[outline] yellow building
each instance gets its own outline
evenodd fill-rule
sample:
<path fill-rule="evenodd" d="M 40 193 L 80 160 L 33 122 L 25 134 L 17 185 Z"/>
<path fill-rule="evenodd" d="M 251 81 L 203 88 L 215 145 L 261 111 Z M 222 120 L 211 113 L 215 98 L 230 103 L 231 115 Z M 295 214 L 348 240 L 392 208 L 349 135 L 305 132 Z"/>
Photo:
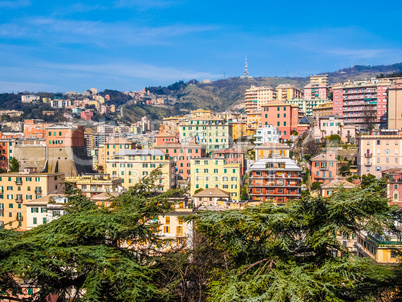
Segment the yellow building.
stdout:
<path fill-rule="evenodd" d="M 312 109 L 313 115 L 315 117 L 320 117 L 333 114 L 333 102 L 328 102 L 321 104 Z"/>
<path fill-rule="evenodd" d="M 38 173 L 33 169 L 26 168 L 24 172 L 19 172 L 3 173 L 0 177 L 0 227 L 9 228 L 16 228 L 19 230 L 27 230 L 26 203 L 30 201 L 35 200 L 51 193 L 63 192 L 64 173 Z"/>
<path fill-rule="evenodd" d="M 191 118 L 201 117 L 205 117 L 208 118 L 212 117 L 212 115 L 211 110 L 198 109 L 196 110 L 192 110 L 190 113 Z"/>
<path fill-rule="evenodd" d="M 111 178 L 110 174 L 94 174 L 92 175 L 85 175 L 65 178 L 67 182 L 75 184 L 76 187 L 81 190 L 84 195 L 90 198 L 103 193 L 110 193 L 114 192 L 116 193 L 121 192 L 123 188 L 122 185 L 122 178 Z"/>
<path fill-rule="evenodd" d="M 261 127 L 261 110 L 257 111 L 252 111 L 248 113 L 247 114 L 247 127 L 248 129 L 252 129 L 254 130 L 260 127 Z"/>
<path fill-rule="evenodd" d="M 122 178 L 122 185 L 126 188 L 133 186 L 139 182 L 139 180 L 151 174 L 151 172 L 157 168 L 160 168 L 160 174 L 155 185 L 159 191 L 166 191 L 175 185 L 173 160 L 172 162 L 167 155 L 160 150 L 140 149 L 142 150 L 123 150 L 116 154 L 113 159 L 109 159 L 106 163 L 106 172 L 112 176 L 112 178 L 116 177 Z"/>
<path fill-rule="evenodd" d="M 232 136 L 233 140 L 235 140 L 239 138 L 247 135 L 247 123 L 245 122 L 229 122 L 233 125 L 232 132 Z"/>
<path fill-rule="evenodd" d="M 255 147 L 256 162 L 257 160 L 264 159 L 274 157 L 280 157 L 289 158 L 290 156 L 290 148 L 288 145 L 280 143 L 274 142 L 267 142 L 265 143 Z"/>
<path fill-rule="evenodd" d="M 290 84 L 281 84 L 276 87 L 277 96 L 277 100 L 283 101 L 290 100 L 294 98 L 302 98 L 303 96 L 303 92 L 298 88 L 297 87 Z"/>
<path fill-rule="evenodd" d="M 216 187 L 227 192 L 229 192 L 233 199 L 240 199 L 241 173 L 240 164 L 228 164 L 226 159 L 212 158 L 191 159 L 191 187 L 190 194 L 194 195 L 195 191 L 201 188 L 204 189 Z"/>
<path fill-rule="evenodd" d="M 108 160 L 113 158 L 116 154 L 123 150 L 128 150 L 135 149 L 137 148 L 137 144 L 126 139 L 121 137 L 117 137 L 112 139 L 108 139 L 104 145 L 100 145 L 99 147 L 98 154 L 98 166 L 101 167 L 105 168 L 105 165 Z"/>
<path fill-rule="evenodd" d="M 400 262 L 400 257 L 398 257 L 398 251 L 400 251 L 402 247 L 402 235 L 398 234 L 399 235 L 372 235 L 366 234 L 362 233 L 357 235 L 357 252 L 358 256 L 363 257 L 370 257 L 375 261 L 380 264 L 396 264 Z"/>

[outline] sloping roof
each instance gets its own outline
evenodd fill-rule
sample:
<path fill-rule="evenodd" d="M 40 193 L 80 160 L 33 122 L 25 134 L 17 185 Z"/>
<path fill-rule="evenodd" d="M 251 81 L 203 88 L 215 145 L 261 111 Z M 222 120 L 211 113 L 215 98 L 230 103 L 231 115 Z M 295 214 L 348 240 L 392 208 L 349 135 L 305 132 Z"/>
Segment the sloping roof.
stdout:
<path fill-rule="evenodd" d="M 321 153 L 323 154 L 320 154 L 312 158 L 311 161 L 322 161 L 333 162 L 337 162 L 337 158 L 336 160 L 335 155 L 332 157 L 328 155 L 330 154 L 326 153 Z"/>
<path fill-rule="evenodd" d="M 312 124 L 313 122 L 311 120 L 306 117 L 302 117 L 299 121 L 298 123 L 301 124 Z"/>
<path fill-rule="evenodd" d="M 279 143 L 275 142 L 267 142 L 255 147 L 255 149 L 290 149 L 290 147 L 286 144 Z"/>
<path fill-rule="evenodd" d="M 292 171 L 302 171 L 302 168 L 298 166 L 297 165 L 294 161 L 288 158 L 269 158 L 267 159 L 261 159 L 253 164 L 250 168 L 250 170 L 261 170 L 274 169 L 279 171 L 283 171 L 287 170 Z M 267 163 L 285 163 L 285 168 L 281 169 L 282 168 L 267 168 Z"/>
<path fill-rule="evenodd" d="M 209 188 L 201 191 L 193 195 L 193 197 L 221 197 L 228 198 L 230 197 L 230 193 L 215 187 L 213 188 Z"/>
<path fill-rule="evenodd" d="M 356 187 L 356 184 L 354 184 L 350 182 L 345 179 L 340 178 L 340 179 L 333 180 L 330 182 L 324 185 L 321 185 L 321 188 L 334 188 L 340 186 L 341 184 L 344 188 L 349 189 Z"/>
<path fill-rule="evenodd" d="M 275 101 L 271 101 L 265 104 L 262 104 L 261 107 L 272 106 L 276 106 L 278 105 L 283 106 L 288 105 L 286 106 L 297 107 L 299 106 L 296 104 L 290 104 L 280 100 L 273 100 Z"/>
<path fill-rule="evenodd" d="M 95 195 L 96 196 L 91 197 L 92 200 L 97 201 L 102 201 L 116 198 L 117 197 L 121 194 L 120 193 L 114 192 L 103 192 L 103 193 Z"/>
<path fill-rule="evenodd" d="M 153 156 L 165 156 L 165 153 L 160 150 L 156 149 L 129 149 L 127 150 L 123 150 L 117 153 L 116 156 L 144 156 L 148 155 Z"/>
<path fill-rule="evenodd" d="M 114 138 L 109 140 L 104 144 L 132 144 L 133 142 L 121 137 L 116 137 L 118 138 Z"/>
<path fill-rule="evenodd" d="M 60 194 L 54 193 L 53 193 L 41 197 L 35 200 L 33 200 L 25 202 L 26 207 L 27 206 L 44 205 L 48 204 L 51 198 L 54 197 L 65 197 L 67 196 L 63 193 L 58 193 Z"/>

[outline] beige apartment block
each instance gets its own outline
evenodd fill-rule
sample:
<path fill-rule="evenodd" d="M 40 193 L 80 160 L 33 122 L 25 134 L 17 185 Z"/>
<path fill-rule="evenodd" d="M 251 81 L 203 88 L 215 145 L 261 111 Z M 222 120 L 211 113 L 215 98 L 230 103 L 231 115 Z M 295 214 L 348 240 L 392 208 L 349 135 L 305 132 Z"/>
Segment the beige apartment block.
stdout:
<path fill-rule="evenodd" d="M 89 175 L 83 175 L 75 177 L 70 177 L 66 178 L 66 181 L 74 184 L 77 188 L 81 190 L 84 195 L 90 198 L 103 193 L 117 193 L 122 192 L 123 187 L 122 186 L 122 178 L 113 178 L 108 174 L 91 174 Z"/>
<path fill-rule="evenodd" d="M 296 98 L 303 98 L 303 92 L 298 88 L 297 87 L 290 84 L 281 84 L 276 87 L 277 97 L 278 100 L 283 101 L 290 100 Z"/>
<path fill-rule="evenodd" d="M 106 162 L 110 159 L 111 159 L 118 153 L 123 150 L 130 150 L 135 149 L 137 148 L 137 144 L 124 138 L 120 137 L 115 137 L 117 138 L 112 138 L 107 140 L 105 144 L 99 146 L 98 157 L 98 166 L 101 167 L 105 168 Z"/>
<path fill-rule="evenodd" d="M 375 130 L 369 135 L 365 135 L 363 134 L 356 137 L 358 147 L 357 162 L 359 175 L 368 174 L 373 174 L 379 179 L 382 175 L 381 171 L 400 167 L 402 160 L 402 132 L 395 130 L 382 129 L 384 130 Z"/>
<path fill-rule="evenodd" d="M 277 91 L 271 87 L 258 87 L 253 85 L 252 84 L 250 88 L 246 90 L 245 95 L 245 109 L 246 113 L 248 113 L 254 111 L 260 111 L 261 109 L 261 105 L 268 103 L 277 99 Z"/>
<path fill-rule="evenodd" d="M 402 79 L 398 79 L 390 85 L 387 91 L 388 93 L 388 129 L 395 129 L 402 130 Z"/>
<path fill-rule="evenodd" d="M 106 172 L 112 176 L 112 178 L 121 178 L 123 186 L 128 189 L 138 183 L 141 179 L 150 175 L 152 171 L 159 167 L 160 170 L 154 187 L 159 191 L 166 191 L 175 185 L 173 161 L 169 159 L 168 155 L 160 150 L 140 149 L 142 150 L 123 150 L 116 154 L 113 159 L 109 159 L 106 163 Z"/>
<path fill-rule="evenodd" d="M 0 227 L 9 228 L 7 229 L 16 228 L 19 230 L 27 230 L 26 203 L 37 199 L 49 194 L 63 191 L 64 173 L 38 173 L 34 170 L 25 169 L 25 172 L 14 172 L 1 174 L 0 179 Z"/>

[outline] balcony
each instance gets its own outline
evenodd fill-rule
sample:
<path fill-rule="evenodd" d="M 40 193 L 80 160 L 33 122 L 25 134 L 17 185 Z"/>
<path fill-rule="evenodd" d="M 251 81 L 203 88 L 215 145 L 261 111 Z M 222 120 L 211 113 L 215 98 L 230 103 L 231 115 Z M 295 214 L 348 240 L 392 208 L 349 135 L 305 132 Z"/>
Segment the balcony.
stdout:
<path fill-rule="evenodd" d="M 372 166 L 372 163 L 370 162 L 368 162 L 364 164 L 367 168 L 368 167 Z"/>
<path fill-rule="evenodd" d="M 372 153 L 365 153 L 364 156 L 366 158 L 371 158 L 372 157 Z"/>
<path fill-rule="evenodd" d="M 22 185 L 23 181 L 22 183 L 22 180 L 18 181 L 15 181 L 15 184 L 18 185 Z"/>
<path fill-rule="evenodd" d="M 23 221 L 23 217 L 21 216 L 17 216 L 17 221 Z"/>
<path fill-rule="evenodd" d="M 40 188 L 36 188 L 35 191 L 36 194 L 42 194 L 42 189 Z"/>
<path fill-rule="evenodd" d="M 4 212 L 4 208 L 0 208 L 0 212 Z"/>
<path fill-rule="evenodd" d="M 14 200 L 16 201 L 14 202 L 19 203 L 23 203 L 23 199 L 22 198 L 18 198 Z"/>

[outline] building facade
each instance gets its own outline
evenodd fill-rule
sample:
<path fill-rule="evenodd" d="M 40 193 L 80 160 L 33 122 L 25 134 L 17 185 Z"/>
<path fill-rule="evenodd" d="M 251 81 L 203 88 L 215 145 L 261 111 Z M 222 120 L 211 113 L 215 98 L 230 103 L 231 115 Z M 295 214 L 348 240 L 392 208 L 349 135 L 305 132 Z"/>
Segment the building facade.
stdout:
<path fill-rule="evenodd" d="M 250 198 L 254 201 L 271 201 L 278 205 L 282 205 L 286 203 L 290 200 L 298 200 L 301 196 L 301 173 L 302 169 L 293 161 L 287 158 L 270 158 L 268 159 L 261 159 L 253 164 L 250 169 L 251 174 L 250 181 Z"/>
<path fill-rule="evenodd" d="M 329 152 L 327 153 L 323 153 L 316 156 L 311 159 L 310 162 L 311 181 L 312 183 L 316 182 L 320 182 L 326 184 L 336 179 L 338 162 L 336 158 L 336 152 Z"/>
<path fill-rule="evenodd" d="M 271 87 L 258 87 L 253 85 L 252 84 L 250 88 L 246 90 L 245 95 L 245 109 L 246 113 L 252 112 L 253 111 L 257 111 L 261 110 L 261 105 L 271 102 L 277 99 L 277 92 Z"/>
<path fill-rule="evenodd" d="M 271 125 L 264 125 L 263 127 L 259 128 L 256 129 L 255 138 L 255 145 L 258 146 L 265 143 L 269 142 L 276 143 L 274 142 L 279 143 L 280 138 L 280 134 L 278 128 Z"/>

